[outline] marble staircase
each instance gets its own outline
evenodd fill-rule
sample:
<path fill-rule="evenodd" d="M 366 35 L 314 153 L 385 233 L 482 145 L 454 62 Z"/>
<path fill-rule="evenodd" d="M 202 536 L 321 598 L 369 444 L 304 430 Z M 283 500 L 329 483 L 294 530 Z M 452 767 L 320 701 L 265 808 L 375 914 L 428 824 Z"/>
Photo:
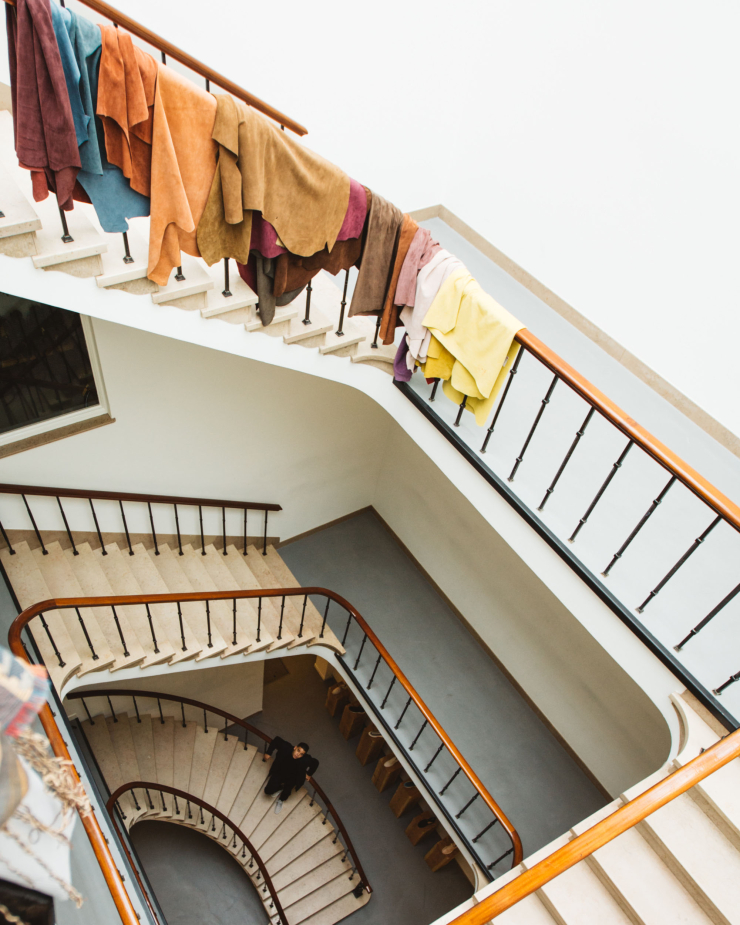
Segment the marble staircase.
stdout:
<path fill-rule="evenodd" d="M 342 335 L 337 336 L 341 310 L 343 273 L 335 279 L 322 270 L 312 282 L 309 324 L 304 324 L 306 295 L 301 293 L 290 305 L 277 309 L 273 323 L 263 328 L 259 314 L 257 295 L 240 278 L 234 261 L 230 261 L 228 290 L 225 285 L 223 262 L 208 268 L 202 259 L 184 255 L 180 274 L 174 269 L 166 286 L 161 287 L 146 278 L 149 219 L 131 219 L 127 255 L 122 235 L 103 233 L 92 206 L 77 202 L 73 211 L 65 214 L 72 240 L 64 242 L 55 196 L 40 203 L 32 202 L 30 173 L 18 166 L 14 149 L 11 113 L 0 109 L 0 214 L 0 255 L 17 258 L 30 258 L 37 269 L 62 272 L 82 278 L 96 278 L 98 288 L 123 290 L 135 297 L 149 299 L 153 305 L 166 305 L 199 312 L 204 319 L 235 325 L 234 336 L 258 333 L 281 338 L 287 344 L 317 349 L 321 355 L 364 363 L 391 374 L 395 347 L 372 346 L 375 333 L 375 318 L 344 318 Z"/>

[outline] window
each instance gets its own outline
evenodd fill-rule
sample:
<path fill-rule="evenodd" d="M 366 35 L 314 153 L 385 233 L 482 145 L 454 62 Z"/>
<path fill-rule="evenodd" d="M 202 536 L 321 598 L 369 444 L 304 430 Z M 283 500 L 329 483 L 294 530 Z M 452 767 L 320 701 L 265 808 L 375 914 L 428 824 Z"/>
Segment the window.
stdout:
<path fill-rule="evenodd" d="M 108 412 L 90 320 L 73 312 L 0 292 L 0 446 L 67 425 L 79 423 Z"/>

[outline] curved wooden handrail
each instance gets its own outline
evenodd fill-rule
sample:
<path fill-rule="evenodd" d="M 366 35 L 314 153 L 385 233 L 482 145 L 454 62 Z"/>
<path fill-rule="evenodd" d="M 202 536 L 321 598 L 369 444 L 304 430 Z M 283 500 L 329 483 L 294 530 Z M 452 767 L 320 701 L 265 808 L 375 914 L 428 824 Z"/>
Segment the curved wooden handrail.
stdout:
<path fill-rule="evenodd" d="M 148 29 L 133 19 L 101 0 L 79 0 L 82 4 L 100 14 L 176 60 L 218 87 L 226 91 L 293 132 L 300 136 L 306 135 L 309 131 L 302 125 L 252 94 L 246 91 L 229 79 L 180 49 L 167 40 Z M 16 0 L 4 0 L 9 6 L 16 6 Z"/>
<path fill-rule="evenodd" d="M 571 387 L 624 434 L 638 445 L 657 462 L 676 477 L 715 512 L 736 529 L 740 531 L 740 507 L 728 498 L 707 480 L 632 418 L 622 409 L 528 330 L 523 328 L 515 337 L 518 342 L 538 358 L 543 364 Z"/>
<path fill-rule="evenodd" d="M 238 827 L 235 823 L 213 806 L 200 798 L 179 789 L 162 784 L 143 781 L 136 781 L 123 784 L 112 793 L 107 802 L 106 807 L 115 827 L 120 841 L 124 845 L 124 841 L 118 828 L 113 811 L 113 806 L 123 793 L 135 789 L 153 790 L 168 793 L 199 806 L 220 820 L 232 830 L 240 841 L 247 847 L 251 855 L 255 860 L 271 895 L 277 913 L 283 925 L 288 925 L 288 920 L 283 910 L 269 874 L 263 862 L 249 840 Z"/>
<path fill-rule="evenodd" d="M 233 725 L 237 725 L 260 738 L 268 744 L 272 742 L 272 738 L 251 724 L 233 714 L 200 701 L 174 694 L 134 689 L 102 689 L 75 690 L 65 696 L 69 700 L 100 696 L 110 697 L 115 696 L 164 700 L 180 703 L 221 716 Z M 311 785 L 321 798 L 336 824 L 353 859 L 360 878 L 368 892 L 373 892 L 350 837 L 340 817 L 323 790 L 313 777 L 310 777 Z"/>
<path fill-rule="evenodd" d="M 33 496 L 108 500 L 171 504 L 226 508 L 244 510 L 281 511 L 283 507 L 279 504 L 258 502 L 242 502 L 229 500 L 206 499 L 193 497 L 105 491 L 23 485 L 7 483 L 0 483 L 0 494 L 24 494 Z"/>
<path fill-rule="evenodd" d="M 9 643 L 12 651 L 22 650 L 21 632 L 32 619 L 45 611 L 79 607 L 121 606 L 138 604 L 169 603 L 215 600 L 230 600 L 247 598 L 315 595 L 327 597 L 345 609 L 356 620 L 418 708 L 455 760 L 465 775 L 509 836 L 513 849 L 513 866 L 521 862 L 523 854 L 520 836 L 513 825 L 483 784 L 378 638 L 357 610 L 341 596 L 330 590 L 319 587 L 259 589 L 245 591 L 197 592 L 174 594 L 89 597 L 53 599 L 35 604 L 23 611 L 14 621 L 9 630 Z"/>
<path fill-rule="evenodd" d="M 452 920 L 448 925 L 484 925 L 532 893 L 656 811 L 691 788 L 712 773 L 740 756 L 740 730 L 736 730 L 686 764 L 544 859 L 469 910 Z"/>

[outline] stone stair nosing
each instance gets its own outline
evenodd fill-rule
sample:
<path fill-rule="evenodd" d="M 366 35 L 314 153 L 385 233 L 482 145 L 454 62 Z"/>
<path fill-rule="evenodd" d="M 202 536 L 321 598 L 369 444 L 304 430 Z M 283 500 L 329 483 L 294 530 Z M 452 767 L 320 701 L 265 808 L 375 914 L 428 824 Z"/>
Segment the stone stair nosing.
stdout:
<path fill-rule="evenodd" d="M 247 651 L 251 653 L 268 648 L 274 641 L 272 636 L 264 627 L 260 628 L 260 641 L 257 643 L 257 631 L 258 619 L 257 606 L 251 599 L 242 599 L 237 601 L 237 617 L 239 626 L 244 628 L 247 638 L 251 640 Z M 242 590 L 240 586 L 227 566 L 223 561 L 224 556 L 217 551 L 214 546 L 210 545 L 206 549 L 207 555 L 199 557 L 218 589 L 232 591 Z M 232 556 L 237 557 L 242 554 L 232 545 L 226 547 L 227 558 Z"/>
<path fill-rule="evenodd" d="M 212 754 L 202 798 L 206 802 L 217 808 L 217 804 L 236 748 L 242 744 L 236 735 L 229 735 L 219 731 Z"/>
<path fill-rule="evenodd" d="M 289 345 L 298 344 L 307 348 L 321 347 L 325 342 L 325 335 L 332 330 L 333 324 L 326 316 L 312 305 L 310 315 L 310 324 L 304 324 L 304 318 L 300 317 L 292 319 L 289 332 L 283 335 L 284 342 Z"/>
<path fill-rule="evenodd" d="M 532 894 L 517 902 L 514 906 L 507 910 L 498 917 L 498 921 L 504 925 L 562 925 L 562 921 L 553 917 L 540 900 L 537 894 Z"/>
<path fill-rule="evenodd" d="M 0 207 L 4 215 L 0 219 L 0 254 L 18 258 L 37 255 L 36 232 L 41 229 L 41 222 L 36 212 L 4 167 L 0 163 Z"/>
<path fill-rule="evenodd" d="M 133 657 L 134 652 L 143 655 L 139 663 L 142 668 L 164 661 L 167 656 L 154 652 L 154 647 L 146 617 L 146 609 L 139 605 L 134 607 L 118 606 L 116 610 L 123 633 Z M 76 545 L 78 556 L 71 555 L 71 551 L 67 551 L 67 559 L 85 595 L 90 596 L 113 596 L 115 592 L 100 564 L 99 558 L 95 557 L 88 542 Z"/>
<path fill-rule="evenodd" d="M 308 792 L 303 788 L 291 794 L 290 798 L 284 803 L 281 813 L 267 812 L 253 829 L 249 837 L 255 849 L 260 853 L 263 846 L 279 827 L 288 823 L 293 813 L 297 813 L 304 801 L 310 801 Z"/>
<path fill-rule="evenodd" d="M 203 648 L 184 615 L 180 625 L 177 605 L 173 604 L 151 604 L 150 610 L 156 630 L 167 638 L 175 653 L 171 660 L 171 664 L 195 658 Z M 121 559 L 126 562 L 138 585 L 142 594 L 165 594 L 169 592 L 167 584 L 142 544 L 137 544 L 132 547 L 134 555 L 128 555 L 124 552 L 120 552 Z M 105 548 L 111 554 L 118 550 L 117 544 L 111 544 Z"/>
<path fill-rule="evenodd" d="M 258 749 L 258 754 L 254 756 L 249 769 L 232 804 L 229 815 L 239 827 L 249 811 L 254 801 L 263 789 L 266 779 L 269 765 L 262 760 L 261 753 Z"/>
<path fill-rule="evenodd" d="M 67 628 L 67 622 L 76 621 L 76 615 L 67 611 L 54 610 L 46 613 L 43 618 L 65 665 L 61 666 L 39 616 L 34 618 L 29 626 L 56 689 L 61 690 L 70 679 L 81 670 L 84 662 Z M 20 605 L 24 609 L 52 597 L 42 575 L 26 542 L 18 542 L 15 547 L 15 555 L 11 555 L 7 548 L 0 550 L 0 558 Z M 95 664 L 89 655 L 88 660 L 94 671 Z"/>
<path fill-rule="evenodd" d="M 123 609 L 148 654 L 141 668 L 170 661 L 175 657 L 175 650 L 164 629 L 152 609 L 152 624 L 150 628 L 146 607 L 142 605 L 130 605 Z M 114 595 L 141 595 L 142 590 L 128 562 L 129 557 L 122 554 L 117 544 L 113 543 L 105 546 L 105 555 L 100 547 L 91 551 L 91 555 L 98 567 L 105 576 Z M 156 653 L 152 635 L 152 629 L 156 640 Z"/>
<path fill-rule="evenodd" d="M 292 641 L 294 637 L 283 620 L 282 634 L 280 630 L 280 618 L 279 607 L 275 606 L 274 599 L 264 597 L 261 602 L 261 626 L 265 627 L 274 640 L 266 651 L 273 651 L 277 649 L 287 647 Z M 253 563 L 256 571 L 259 567 L 259 562 L 255 561 L 258 557 L 249 552 L 248 546 L 248 554 L 246 558 L 238 554 L 234 556 L 230 554 L 221 559 L 225 563 L 242 590 L 260 590 L 263 586 L 259 578 L 252 569 Z M 254 604 L 259 611 L 259 603 Z"/>
<path fill-rule="evenodd" d="M 203 800 L 203 795 L 206 784 L 212 756 L 218 735 L 218 729 L 209 726 L 207 733 L 204 726 L 197 725 L 192 758 L 188 791 L 198 798 Z"/>
<path fill-rule="evenodd" d="M 326 834 L 326 826 L 322 824 L 322 820 L 318 812 L 315 816 L 281 847 L 272 854 L 265 863 L 270 875 L 277 874 L 311 848 Z"/>
<path fill-rule="evenodd" d="M 331 831 L 293 861 L 285 866 L 277 873 L 271 876 L 276 889 L 281 891 L 321 864 L 333 858 L 344 854 L 344 847 L 336 836 L 336 832 Z M 268 872 L 271 872 L 268 863 Z"/>
<path fill-rule="evenodd" d="M 123 290 L 132 294 L 149 294 L 158 292 L 159 286 L 147 278 L 148 266 L 148 242 L 143 239 L 131 225 L 127 234 L 131 262 L 126 262 L 126 253 L 122 235 L 111 235 L 107 236 L 108 250 L 102 255 L 102 273 L 95 278 L 98 288 Z"/>
<path fill-rule="evenodd" d="M 151 294 L 152 301 L 158 305 L 165 304 L 187 310 L 201 310 L 206 308 L 208 291 L 214 289 L 214 282 L 200 261 L 182 253 L 182 267 L 183 279 L 177 280 L 177 268 L 173 269 L 167 284 Z"/>
<path fill-rule="evenodd" d="M 352 357 L 356 355 L 360 344 L 366 340 L 366 334 L 356 326 L 345 320 L 342 334 L 338 335 L 335 329 L 326 334 L 325 343 L 319 347 L 319 352 L 323 355 L 338 357 Z"/>
<path fill-rule="evenodd" d="M 352 871 L 352 865 L 340 854 L 335 854 L 334 856 L 320 863 L 300 877 L 295 879 L 279 891 L 281 903 L 288 914 L 295 903 L 296 909 L 301 900 L 306 899 L 314 893 L 341 877 L 348 878 Z M 358 879 L 351 882 L 350 891 L 357 885 Z M 338 897 L 334 896 L 332 901 Z"/>
<path fill-rule="evenodd" d="M 287 648 L 294 648 L 311 642 L 312 636 L 308 625 L 304 619 L 303 633 L 300 637 L 301 627 L 301 616 L 302 602 L 292 596 L 286 596 L 284 600 L 280 597 L 272 598 L 274 607 L 282 613 L 283 621 L 283 632 L 286 628 L 294 636 Z M 248 547 L 248 556 L 251 570 L 262 588 L 298 587 L 297 583 L 287 584 L 273 570 L 273 566 L 279 557 L 269 555 L 269 546 L 267 556 L 263 555 L 254 545 Z"/>
<path fill-rule="evenodd" d="M 248 744 L 246 750 L 240 741 L 235 750 L 221 789 L 218 800 L 215 805 L 218 810 L 231 818 L 231 812 L 240 789 L 248 774 L 252 763 L 260 753 L 255 746 Z"/>
<path fill-rule="evenodd" d="M 295 901 L 284 910 L 292 925 L 298 925 L 313 916 L 351 892 L 357 887 L 359 880 L 356 874 L 350 880 L 350 871 L 345 871 L 319 887 L 308 894 Z"/>
<path fill-rule="evenodd" d="M 235 610 L 232 602 L 225 600 L 209 601 L 211 619 L 227 643 L 227 648 L 220 654 L 224 657 L 248 651 L 257 635 L 252 635 L 251 622 L 245 612 L 244 602 L 238 602 Z M 205 556 L 193 550 L 192 545 L 183 546 L 183 555 L 178 557 L 178 561 L 193 590 L 204 592 L 226 590 L 232 590 L 227 586 L 223 587 L 213 579 L 212 574 L 218 567 L 206 562 L 219 559 L 214 546 L 206 547 Z M 222 567 L 226 576 L 232 578 L 227 568 Z M 236 627 L 234 623 L 234 613 L 236 617 Z"/>
<path fill-rule="evenodd" d="M 112 793 L 125 782 L 123 776 L 114 744 L 104 715 L 99 714 L 91 720 L 85 720 L 82 724 L 84 733 L 91 748 L 105 780 L 108 789 Z M 124 793 L 119 800 L 119 804 L 128 821 L 136 812 L 135 804 L 130 793 Z"/>
<path fill-rule="evenodd" d="M 290 332 L 292 321 L 303 316 L 294 302 L 284 307 L 276 307 L 272 322 L 264 327 L 256 305 L 253 309 L 249 319 L 245 321 L 245 329 L 251 333 L 262 333 L 274 337 L 283 337 Z"/>
<path fill-rule="evenodd" d="M 230 269 L 228 295 L 225 295 L 225 282 L 223 272 L 223 261 L 207 271 L 214 282 L 214 287 L 207 292 L 207 306 L 200 311 L 203 318 L 214 318 L 234 324 L 238 324 L 253 320 L 254 312 L 253 307 L 258 301 L 258 296 L 241 278 L 233 264 Z"/>
<path fill-rule="evenodd" d="M 190 782 L 191 770 L 198 724 L 192 721 L 187 721 L 183 724 L 181 718 L 175 718 L 174 722 L 173 767 L 173 787 L 188 792 Z"/>
<path fill-rule="evenodd" d="M 64 214 L 72 240 L 65 243 L 62 239 L 63 232 L 54 196 L 45 201 L 37 203 L 36 206 L 42 226 L 36 233 L 36 255 L 32 257 L 34 268 L 49 271 L 60 271 L 79 278 L 97 277 L 103 270 L 101 255 L 107 251 L 107 243 L 80 208 Z"/>
<path fill-rule="evenodd" d="M 210 633 L 207 609 L 204 602 L 181 602 L 180 607 L 183 615 L 198 641 L 201 650 L 196 656 L 196 661 L 222 656 L 228 648 L 228 644 L 221 634 L 214 620 L 210 620 Z M 174 554 L 167 544 L 159 544 L 158 551 L 153 549 L 148 551 L 152 561 L 159 572 L 171 593 L 190 593 L 194 590 L 179 562 L 179 557 Z"/>
<path fill-rule="evenodd" d="M 316 801 L 303 799 L 287 819 L 282 821 L 279 827 L 262 842 L 260 849 L 260 854 L 270 874 L 281 872 L 291 863 L 285 863 L 279 869 L 273 861 L 276 855 L 304 829 L 321 815 L 321 808 Z M 326 835 L 330 830 L 323 824 L 320 830 L 318 826 L 313 833 L 314 838 L 309 847 L 305 846 L 301 857 Z M 293 864 L 298 859 L 293 859 Z"/>
<path fill-rule="evenodd" d="M 357 352 L 351 359 L 351 363 L 363 364 L 371 366 L 389 374 L 393 375 L 393 364 L 398 347 L 394 344 L 386 346 L 379 342 L 376 348 L 372 348 L 372 342 L 367 341 L 361 344 Z"/>
<path fill-rule="evenodd" d="M 66 624 L 78 653 L 90 653 L 90 658 L 85 658 L 79 672 L 80 676 L 91 671 L 99 671 L 108 668 L 112 669 L 116 662 L 116 654 L 109 646 L 106 636 L 98 623 L 96 612 L 86 608 L 84 616 L 80 610 L 81 619 L 84 623 L 84 631 L 78 618 L 78 627 L 74 627 L 76 613 L 72 611 L 73 617 Z M 32 555 L 53 597 L 83 597 L 82 592 L 78 582 L 68 565 L 58 542 L 47 545 L 47 555 L 43 555 L 42 548 L 32 549 Z M 85 635 L 85 631 L 89 635 L 92 651 Z M 124 654 L 119 642 L 120 654 Z"/>
<path fill-rule="evenodd" d="M 340 898 L 309 917 L 302 920 L 300 925 L 333 925 L 362 907 L 369 901 L 371 895 L 364 891 L 358 899 L 353 893 L 349 892 Z M 290 924 L 293 925 L 293 919 Z"/>

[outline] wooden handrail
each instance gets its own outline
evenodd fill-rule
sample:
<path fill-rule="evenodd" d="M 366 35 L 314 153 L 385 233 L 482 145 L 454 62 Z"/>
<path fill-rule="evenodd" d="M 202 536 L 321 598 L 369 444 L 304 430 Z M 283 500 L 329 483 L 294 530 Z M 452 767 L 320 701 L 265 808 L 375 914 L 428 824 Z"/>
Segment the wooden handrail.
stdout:
<path fill-rule="evenodd" d="M 676 477 L 715 512 L 736 529 L 740 531 L 740 507 L 728 498 L 707 480 L 632 418 L 622 409 L 528 330 L 524 328 L 514 337 L 520 344 L 532 353 L 549 369 L 570 386 L 583 398 L 624 434 L 638 445 L 657 462 Z"/>
<path fill-rule="evenodd" d="M 23 494 L 35 496 L 108 500 L 187 505 L 207 507 L 222 507 L 243 510 L 282 511 L 280 504 L 257 502 L 242 502 L 230 500 L 202 499 L 194 497 L 161 495 L 138 493 L 117 492 L 23 485 L 0 483 L 0 494 Z"/>
<path fill-rule="evenodd" d="M 686 764 L 544 859 L 469 910 L 454 919 L 449 925 L 484 925 L 541 887 L 688 790 L 714 772 L 740 756 L 740 730 L 736 730 Z"/>
<path fill-rule="evenodd" d="M 513 849 L 513 866 L 521 862 L 523 854 L 521 840 L 515 828 L 457 748 L 376 635 L 356 609 L 342 597 L 334 592 L 320 587 L 303 587 L 297 588 L 259 589 L 244 591 L 194 592 L 174 594 L 91 597 L 53 599 L 35 604 L 23 611 L 14 621 L 10 628 L 8 637 L 11 650 L 15 652 L 23 650 L 20 634 L 27 624 L 35 617 L 48 610 L 82 607 L 119 606 L 142 604 L 170 603 L 212 600 L 230 600 L 247 598 L 314 595 L 327 597 L 342 607 L 356 620 L 418 708 L 455 760 L 465 775 L 509 836 Z"/>
<path fill-rule="evenodd" d="M 269 874 L 263 862 L 249 840 L 232 820 L 227 817 L 215 807 L 200 798 L 179 789 L 155 782 L 137 781 L 123 784 L 109 797 L 106 807 L 113 822 L 120 841 L 124 845 L 124 841 L 118 828 L 113 811 L 113 807 L 122 794 L 130 790 L 137 789 L 153 790 L 168 793 L 177 797 L 200 806 L 227 825 L 246 846 L 255 860 L 268 888 L 282 925 L 288 925 L 288 920 L 283 910 Z"/>
<path fill-rule="evenodd" d="M 223 75 L 214 70 L 110 5 L 100 0 L 78 0 L 84 5 L 105 17 L 171 57 L 220 88 L 226 91 L 293 132 L 300 136 L 307 135 L 308 129 L 257 97 L 243 89 Z M 8 5 L 15 6 L 17 0 L 4 0 Z"/>
<path fill-rule="evenodd" d="M 174 694 L 135 689 L 102 689 L 75 690 L 66 695 L 69 700 L 100 696 L 110 697 L 115 696 L 167 700 L 192 706 L 198 709 L 216 714 L 262 739 L 267 744 L 272 743 L 272 738 L 251 724 L 233 714 L 200 701 Z M 373 892 L 350 837 L 340 817 L 323 790 L 312 776 L 311 784 L 323 801 L 342 835 L 348 850 L 352 857 L 359 875 L 368 892 Z"/>

